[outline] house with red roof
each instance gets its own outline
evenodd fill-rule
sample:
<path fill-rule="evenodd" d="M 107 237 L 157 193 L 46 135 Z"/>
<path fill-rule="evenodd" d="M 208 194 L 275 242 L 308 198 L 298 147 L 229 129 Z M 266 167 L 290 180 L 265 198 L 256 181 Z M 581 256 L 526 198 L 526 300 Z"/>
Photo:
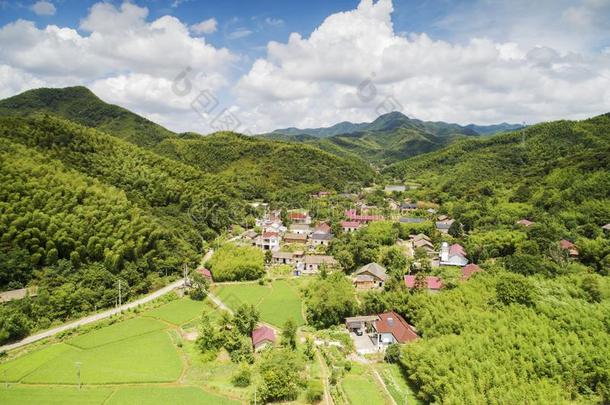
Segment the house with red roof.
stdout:
<path fill-rule="evenodd" d="M 577 247 L 570 241 L 565 239 L 562 239 L 559 243 L 561 249 L 567 251 L 570 257 L 577 257 L 579 256 L 579 252 Z"/>
<path fill-rule="evenodd" d="M 357 214 L 356 210 L 352 209 L 351 210 L 347 210 L 345 211 L 345 215 L 349 220 L 361 223 L 367 223 L 376 221 L 380 221 L 384 219 L 383 216 L 379 215 L 363 215 Z"/>
<path fill-rule="evenodd" d="M 400 344 L 409 342 L 418 339 L 418 336 L 414 327 L 406 322 L 397 312 L 389 311 L 378 315 L 378 320 L 372 324 L 377 336 L 377 343 L 378 347 L 385 346 L 392 344 Z"/>
<path fill-rule="evenodd" d="M 288 215 L 289 220 L 294 224 L 303 224 L 307 225 L 311 224 L 311 218 L 307 212 L 292 212 L 288 213 Z"/>
<path fill-rule="evenodd" d="M 255 352 L 258 352 L 266 347 L 271 346 L 275 344 L 275 334 L 274 330 L 269 327 L 263 325 L 258 327 L 253 330 L 251 336 L 252 340 L 252 344 Z"/>
<path fill-rule="evenodd" d="M 465 281 L 469 279 L 473 274 L 483 271 L 478 265 L 472 263 L 462 267 L 461 272 L 462 274 L 461 279 Z"/>
<path fill-rule="evenodd" d="M 440 261 L 440 265 L 451 266 L 458 266 L 462 267 L 468 264 L 467 254 L 464 248 L 459 244 L 452 244 L 451 246 L 446 242 L 441 243 Z"/>
<path fill-rule="evenodd" d="M 279 250 L 280 246 L 281 238 L 278 232 L 273 232 L 265 231 L 257 238 L 255 244 L 264 250 L 268 250 L 273 251 Z"/>
<path fill-rule="evenodd" d="M 443 287 L 443 283 L 441 277 L 431 276 L 425 276 L 425 282 L 427 290 L 431 292 L 436 292 L 440 291 Z M 416 275 L 405 275 L 404 280 L 405 284 L 407 288 L 411 289 L 415 288 L 416 284 Z"/>
<path fill-rule="evenodd" d="M 361 223 L 357 221 L 344 221 L 340 223 L 343 230 L 343 232 L 347 233 L 356 231 L 361 227 Z"/>

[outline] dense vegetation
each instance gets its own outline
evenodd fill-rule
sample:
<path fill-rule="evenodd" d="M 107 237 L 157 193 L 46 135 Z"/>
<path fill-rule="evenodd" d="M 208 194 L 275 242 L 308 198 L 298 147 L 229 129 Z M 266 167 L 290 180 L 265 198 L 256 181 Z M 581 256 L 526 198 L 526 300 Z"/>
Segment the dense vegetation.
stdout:
<path fill-rule="evenodd" d="M 324 189 L 340 191 L 354 182 L 356 187 L 372 178 L 372 170 L 362 162 L 342 159 L 314 148 L 247 138 L 236 134 L 222 133 L 203 138 L 193 135 L 177 135 L 122 108 L 106 104 L 84 88 L 39 89 L 0 101 L 0 174 L 3 186 L 0 192 L 0 291 L 34 285 L 39 287 L 37 297 L 1 306 L 0 342 L 20 338 L 32 330 L 114 304 L 119 280 L 123 282 L 123 299 L 145 292 L 164 284 L 160 277 L 179 273 L 183 263 L 196 264 L 207 243 L 225 231 L 232 224 L 242 224 L 252 218 L 253 210 L 245 201 L 254 198 L 289 201 L 303 199 L 313 191 Z M 247 274 L 238 277 L 257 278 L 260 274 Z"/>
<path fill-rule="evenodd" d="M 263 252 L 258 248 L 250 246 L 239 246 L 229 243 L 218 249 L 208 263 L 208 267 L 212 272 L 215 281 L 235 281 L 254 280 L 264 276 L 264 264 L 265 256 Z"/>

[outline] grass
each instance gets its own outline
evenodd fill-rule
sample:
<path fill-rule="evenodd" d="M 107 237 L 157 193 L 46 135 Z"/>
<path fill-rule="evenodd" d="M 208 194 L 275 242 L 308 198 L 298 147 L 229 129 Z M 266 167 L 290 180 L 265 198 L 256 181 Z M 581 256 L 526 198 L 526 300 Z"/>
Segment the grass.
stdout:
<path fill-rule="evenodd" d="M 354 365 L 352 369 L 342 380 L 342 386 L 352 405 L 361 405 L 380 404 L 387 403 L 386 397 L 384 395 L 381 388 L 375 382 L 374 378 L 366 368 L 366 367 L 359 365 Z"/>
<path fill-rule="evenodd" d="M 69 346 L 64 344 L 57 344 L 25 354 L 24 355 L 6 363 L 0 364 L 0 377 L 4 380 L 5 376 L 8 381 L 13 382 L 18 381 L 45 363 L 58 356 L 67 350 L 69 350 Z"/>
<path fill-rule="evenodd" d="M 118 390 L 105 404 L 111 405 L 146 404 L 154 405 L 156 404 L 163 405 L 168 404 L 179 405 L 216 404 L 220 405 L 239 404 L 239 402 L 210 394 L 197 387 L 125 387 Z"/>
<path fill-rule="evenodd" d="M 167 333 L 163 331 L 155 331 L 143 335 L 85 350 L 73 347 L 47 362 L 23 379 L 27 383 L 68 384 L 77 384 L 76 368 L 80 362 L 81 380 L 83 384 L 161 382 L 170 382 L 178 379 L 182 369 L 182 363 L 174 346 Z"/>
<path fill-rule="evenodd" d="M 84 349 L 90 349 L 144 334 L 157 330 L 165 329 L 165 324 L 151 319 L 139 318 L 135 318 L 129 320 L 113 324 L 76 337 L 68 341 L 69 344 Z"/>
<path fill-rule="evenodd" d="M 13 387 L 8 389 L 0 388 L 0 403 L 4 405 L 40 404 L 51 405 L 68 405 L 72 404 L 76 405 L 101 404 L 112 394 L 113 389 L 109 388 L 84 388 L 80 390 L 76 388 L 60 387 L 46 387 L 42 388 L 34 387 Z"/>
<path fill-rule="evenodd" d="M 403 376 L 399 365 L 396 364 L 380 363 L 376 365 L 378 371 L 385 383 L 391 395 L 397 403 L 403 403 L 406 396 L 408 404 L 423 404 L 423 402 L 416 397 L 414 392 Z"/>
<path fill-rule="evenodd" d="M 172 301 L 157 308 L 156 308 L 143 313 L 141 315 L 160 319 L 175 325 L 181 325 L 196 318 L 201 315 L 206 305 L 205 305 L 204 301 L 197 301 L 187 297 Z"/>
<path fill-rule="evenodd" d="M 250 304 L 255 305 L 260 312 L 262 321 L 267 322 L 273 325 L 280 327 L 291 317 L 297 325 L 304 325 L 304 320 L 302 314 L 302 300 L 299 293 L 300 280 L 294 279 L 288 280 L 277 280 L 267 285 L 261 285 L 254 283 L 232 284 L 219 285 L 214 287 L 214 293 L 230 308 L 235 309 L 242 304 Z"/>

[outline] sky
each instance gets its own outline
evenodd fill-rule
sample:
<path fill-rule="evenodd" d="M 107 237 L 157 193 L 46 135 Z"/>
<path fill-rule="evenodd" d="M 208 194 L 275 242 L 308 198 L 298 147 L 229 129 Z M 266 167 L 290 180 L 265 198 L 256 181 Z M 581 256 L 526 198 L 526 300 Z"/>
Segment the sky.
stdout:
<path fill-rule="evenodd" d="M 201 133 L 228 130 L 254 134 L 291 126 L 302 128 L 328 126 L 343 121 L 366 122 L 394 109 L 414 118 L 463 124 L 532 123 L 557 119 L 581 119 L 610 111 L 610 0 L 468 0 L 413 1 L 409 0 L 312 0 L 304 2 L 272 0 L 242 1 L 151 0 L 147 1 L 78 1 L 74 0 L 0 1 L 0 99 L 34 88 L 85 85 L 105 101 L 123 106 L 177 132 L 192 131 Z"/>

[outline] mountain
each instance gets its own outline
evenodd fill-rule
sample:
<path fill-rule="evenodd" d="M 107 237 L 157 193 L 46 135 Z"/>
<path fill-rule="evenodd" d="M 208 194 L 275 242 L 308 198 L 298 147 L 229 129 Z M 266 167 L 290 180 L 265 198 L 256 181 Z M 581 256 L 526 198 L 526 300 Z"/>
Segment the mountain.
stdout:
<path fill-rule="evenodd" d="M 159 125 L 128 110 L 118 106 L 106 103 L 85 87 L 80 86 L 57 89 L 53 88 L 45 88 L 30 90 L 15 96 L 0 101 L 0 115 L 29 115 L 33 113 L 46 113 L 55 115 L 77 123 L 109 133 L 133 143 L 142 146 L 151 146 L 163 139 L 175 136 L 175 134 Z"/>
<path fill-rule="evenodd" d="M 504 123 L 484 126 L 480 125 L 472 124 L 466 125 L 465 128 L 471 129 L 476 132 L 482 135 L 489 135 L 502 132 L 506 132 L 518 130 L 524 128 L 524 125 L 518 124 L 511 124 L 503 122 Z"/>
<path fill-rule="evenodd" d="M 372 122 L 356 124 L 345 122 L 326 128 L 302 129 L 293 128 L 281 129 L 260 136 L 264 138 L 306 143 L 317 146 L 329 152 L 339 156 L 352 157 L 356 156 L 369 162 L 379 165 L 390 164 L 409 157 L 439 149 L 460 138 L 494 134 L 494 133 L 519 127 L 509 124 L 503 124 L 491 126 L 478 126 L 474 125 L 464 126 L 449 123 L 424 121 L 407 117 L 403 114 L 395 111 L 380 116 Z"/>
<path fill-rule="evenodd" d="M 244 137 L 237 134 L 220 133 L 203 136 L 192 132 L 181 134 L 176 134 L 124 108 L 106 103 L 85 87 L 70 87 L 61 89 L 35 89 L 0 101 L 0 116 L 17 116 L 26 117 L 35 114 L 49 114 L 95 129 L 143 148 L 160 156 L 164 156 L 207 173 L 221 174 L 238 186 L 244 199 L 259 198 L 272 199 L 271 194 L 281 189 L 300 190 L 304 195 L 313 190 L 323 188 L 342 190 L 347 184 L 372 180 L 373 173 L 367 164 L 359 159 L 338 157 L 311 146 L 304 148 L 298 145 Z M 280 158 L 284 155 L 294 157 L 287 162 Z"/>

